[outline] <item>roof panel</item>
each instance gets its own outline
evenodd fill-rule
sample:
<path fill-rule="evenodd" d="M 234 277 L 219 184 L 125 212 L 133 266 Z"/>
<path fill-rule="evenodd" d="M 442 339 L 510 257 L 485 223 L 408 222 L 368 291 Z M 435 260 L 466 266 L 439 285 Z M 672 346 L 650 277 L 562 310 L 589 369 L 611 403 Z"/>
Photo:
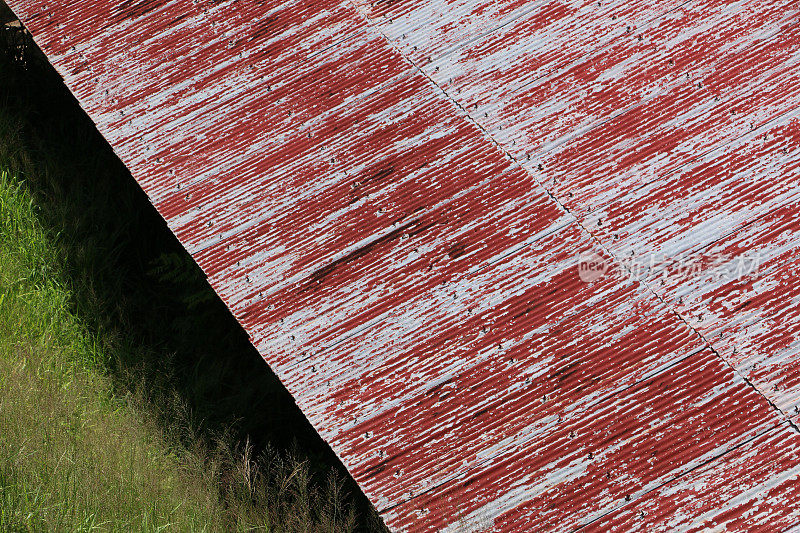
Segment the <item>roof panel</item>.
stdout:
<path fill-rule="evenodd" d="M 798 343 L 795 338 L 794 299 L 777 297 L 797 284 L 791 231 L 783 222 L 797 207 L 795 130 L 800 99 L 797 63 L 800 58 L 800 7 L 789 1 L 738 0 L 729 2 L 679 1 L 646 5 L 635 2 L 531 2 L 516 12 L 519 16 L 490 30 L 479 15 L 464 23 L 453 8 L 434 22 L 398 32 L 394 20 L 416 20 L 414 11 L 399 6 L 372 20 L 399 49 L 404 51 L 508 153 L 525 168 L 609 251 L 664 299 L 785 413 L 800 413 L 800 383 L 792 371 Z M 757 260 L 757 272 L 740 277 L 723 274 L 737 263 Z M 469 32 L 473 22 L 487 31 Z M 481 4 L 458 4 L 482 11 Z M 439 36 L 437 27 L 453 30 Z M 784 233 L 769 231 L 772 223 Z M 407 42 L 419 47 L 409 52 Z"/>
<path fill-rule="evenodd" d="M 688 473 L 685 477 L 663 486 L 592 523 L 587 531 L 665 531 L 664 523 L 680 523 L 685 531 L 731 530 L 786 531 L 800 522 L 800 511 L 795 504 L 800 491 L 800 458 L 797 453 L 797 432 L 786 423 L 748 441 L 730 452 Z"/>
<path fill-rule="evenodd" d="M 458 529 L 457 512 L 470 524 L 489 519 L 496 530 L 507 531 L 572 531 L 670 482 L 682 483 L 681 476 L 774 427 L 773 423 L 760 423 L 769 408 L 754 401 L 757 393 L 725 367 L 715 354 L 705 350 L 689 357 L 650 379 L 605 399 L 585 411 L 568 412 L 539 431 L 514 440 L 453 481 L 431 490 L 389 512 L 389 517 L 410 528 L 422 516 L 431 529 Z M 665 517 L 675 526 L 674 517 Z"/>

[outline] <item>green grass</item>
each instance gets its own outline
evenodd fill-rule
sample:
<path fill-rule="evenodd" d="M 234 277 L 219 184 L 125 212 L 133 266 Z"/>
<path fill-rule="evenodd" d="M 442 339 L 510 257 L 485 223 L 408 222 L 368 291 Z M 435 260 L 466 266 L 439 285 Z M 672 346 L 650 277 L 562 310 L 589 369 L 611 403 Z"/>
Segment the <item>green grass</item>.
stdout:
<path fill-rule="evenodd" d="M 22 59 L 0 46 L 0 531 L 226 531 L 230 530 L 315 531 L 384 530 L 377 516 L 327 446 L 318 437 L 195 266 L 55 74 L 31 50 Z"/>
<path fill-rule="evenodd" d="M 200 475 L 204 470 L 194 454 L 182 454 L 168 444 L 154 424 L 123 397 L 112 394 L 113 386 L 100 370 L 104 360 L 95 340 L 70 313 L 71 293 L 52 266 L 57 262 L 51 243 L 38 221 L 35 205 L 25 190 L 5 173 L 0 173 L 0 436 L 0 530 L 86 531 L 100 528 L 127 531 L 150 531 L 169 525 L 181 530 L 222 529 L 225 514 L 215 490 L 213 476 Z"/>

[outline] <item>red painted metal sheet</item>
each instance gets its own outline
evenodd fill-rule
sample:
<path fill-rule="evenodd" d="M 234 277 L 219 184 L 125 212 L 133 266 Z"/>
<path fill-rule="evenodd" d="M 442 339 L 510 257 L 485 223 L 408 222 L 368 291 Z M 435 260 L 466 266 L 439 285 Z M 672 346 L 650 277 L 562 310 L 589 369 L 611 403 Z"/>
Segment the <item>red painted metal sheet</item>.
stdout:
<path fill-rule="evenodd" d="M 606 532 L 633 531 L 665 531 L 664 523 L 680 523 L 683 531 L 729 531 L 744 530 L 766 532 L 789 531 L 800 519 L 800 510 L 796 506 L 783 514 L 776 514 L 771 504 L 776 500 L 795 501 L 800 497 L 800 457 L 797 452 L 797 431 L 787 425 L 781 425 L 739 446 L 730 452 L 688 473 L 682 484 L 669 483 L 589 525 L 588 531 Z"/>
<path fill-rule="evenodd" d="M 411 527 L 421 515 L 436 529 L 461 525 L 451 521 L 460 514 L 470 524 L 485 521 L 502 531 L 531 531 L 537 529 L 571 531 L 625 505 L 651 491 L 673 481 L 686 490 L 687 474 L 773 427 L 774 420 L 765 424 L 768 407 L 760 403 L 755 391 L 732 375 L 715 354 L 703 350 L 654 377 L 596 403 L 589 411 L 564 414 L 558 422 L 530 436 L 530 440 L 514 439 L 496 460 L 479 463 L 454 480 L 390 511 L 391 518 Z"/>
<path fill-rule="evenodd" d="M 735 1 L 678 1 L 643 5 L 638 2 L 542 2 L 512 3 L 464 2 L 458 4 L 476 17 L 466 17 L 452 6 L 434 23 L 424 24 L 404 3 L 378 9 L 362 7 L 393 43 L 403 50 L 507 152 L 545 186 L 625 266 L 633 264 L 635 276 L 642 279 L 786 414 L 800 414 L 800 379 L 794 365 L 798 344 L 794 299 L 781 297 L 795 285 L 798 254 L 791 253 L 792 229 L 781 222 L 797 210 L 797 138 L 795 132 L 800 98 L 800 6 L 790 1 L 739 0 Z M 761 265 L 743 279 L 723 274 L 739 261 Z M 487 9 L 505 13 L 491 21 L 480 16 Z"/>
<path fill-rule="evenodd" d="M 771 526 L 777 530 L 799 521 L 796 500 L 800 438 L 790 420 L 800 402 L 797 350 L 797 205 L 800 8 L 787 0 L 625 2 L 440 0 L 418 2 L 191 0 L 17 0 L 10 2 L 84 107 L 322 436 L 328 441 L 393 530 L 548 530 Z"/>

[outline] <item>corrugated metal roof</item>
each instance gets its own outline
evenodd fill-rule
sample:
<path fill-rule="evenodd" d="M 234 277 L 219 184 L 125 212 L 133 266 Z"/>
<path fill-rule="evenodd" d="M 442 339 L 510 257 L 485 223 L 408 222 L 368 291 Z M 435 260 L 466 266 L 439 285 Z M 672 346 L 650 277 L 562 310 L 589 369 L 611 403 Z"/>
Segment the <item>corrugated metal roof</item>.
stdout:
<path fill-rule="evenodd" d="M 394 531 L 494 528 L 502 531 L 679 528 L 783 529 L 799 521 L 800 436 L 792 423 L 800 402 L 798 359 L 797 207 L 800 5 L 786 0 L 674 1 L 430 0 L 421 2 L 190 0 L 15 0 L 10 2 L 79 100 L 323 437 L 329 442 Z"/>

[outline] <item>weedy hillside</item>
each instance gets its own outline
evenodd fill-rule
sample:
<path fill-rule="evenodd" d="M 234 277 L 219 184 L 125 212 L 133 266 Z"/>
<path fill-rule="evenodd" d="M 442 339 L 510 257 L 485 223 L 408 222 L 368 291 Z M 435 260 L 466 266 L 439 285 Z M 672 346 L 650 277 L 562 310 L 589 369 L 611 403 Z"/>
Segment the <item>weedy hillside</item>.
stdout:
<path fill-rule="evenodd" d="M 384 526 L 327 445 L 321 441 L 188 256 L 30 40 L 18 30 L 3 27 L 0 52 L 0 531 L 230 531 L 259 529 L 273 531 L 382 531 Z"/>

